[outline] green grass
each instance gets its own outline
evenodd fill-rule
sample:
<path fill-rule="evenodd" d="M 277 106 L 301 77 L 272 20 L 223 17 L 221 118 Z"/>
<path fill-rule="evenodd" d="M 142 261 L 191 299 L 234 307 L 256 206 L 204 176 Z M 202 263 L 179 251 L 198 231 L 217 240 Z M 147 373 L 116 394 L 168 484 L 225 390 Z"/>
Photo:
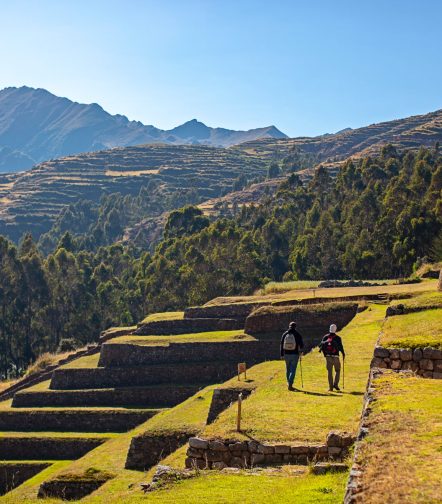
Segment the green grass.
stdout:
<path fill-rule="evenodd" d="M 146 324 L 152 322 L 164 321 L 171 320 L 180 320 L 184 318 L 184 312 L 182 311 L 179 311 L 175 312 L 164 312 L 151 314 L 147 316 L 142 320 L 141 324 Z"/>
<path fill-rule="evenodd" d="M 131 335 L 119 337 L 113 339 L 105 344 L 118 344 L 127 343 L 146 346 L 152 346 L 167 345 L 171 343 L 220 342 L 239 341 L 251 341 L 256 339 L 250 335 L 246 335 L 243 330 L 231 330 L 229 331 L 217 331 L 197 333 L 165 336 L 133 336 Z"/>
<path fill-rule="evenodd" d="M 119 436 L 119 433 L 99 433 L 101 432 L 94 433 L 88 432 L 84 433 L 80 432 L 24 432 L 9 431 L 5 432 L 0 432 L 0 438 L 40 438 L 44 439 L 53 438 L 61 439 L 65 438 L 74 439 L 82 439 L 86 438 L 101 439 L 110 439 Z"/>
<path fill-rule="evenodd" d="M 96 354 L 88 355 L 75 360 L 68 363 L 64 365 L 60 366 L 60 369 L 79 368 L 94 368 L 98 366 L 98 362 L 101 354 L 97 353 Z"/>
<path fill-rule="evenodd" d="M 317 313 L 328 312 L 340 308 L 344 309 L 353 307 L 357 304 L 353 302 L 333 302 L 331 303 L 323 303 L 303 305 L 292 306 L 288 305 L 280 305 L 282 306 L 274 305 L 268 305 L 262 306 L 256 309 L 252 313 L 252 315 L 281 314 L 288 313 L 292 313 L 297 311 L 302 312 L 309 311 L 307 312 Z"/>
<path fill-rule="evenodd" d="M 442 308 L 442 292 L 433 291 L 435 292 L 427 292 L 399 302 L 392 303 L 392 306 L 397 306 L 395 305 L 402 304 L 405 308 L 412 309 L 425 309 Z"/>
<path fill-rule="evenodd" d="M 265 442 L 291 442 L 323 443 L 329 431 L 336 429 L 355 433 L 358 426 L 365 388 L 374 345 L 378 335 L 384 315 L 385 306 L 373 305 L 366 310 L 358 314 L 347 327 L 340 332 L 347 354 L 345 369 L 345 391 L 341 394 L 328 392 L 328 384 L 324 358 L 316 349 L 302 359 L 304 391 L 295 393 L 287 390 L 285 378 L 285 363 L 281 361 L 263 363 L 250 369 L 247 376 L 253 379 L 256 370 L 265 371 L 268 377 L 264 384 L 258 385 L 257 389 L 243 404 L 242 433 L 236 433 L 236 409 L 235 405 L 222 413 L 216 421 L 204 430 L 203 435 L 209 437 L 248 439 L 253 438 Z M 295 386 L 301 389 L 301 376 L 299 366 Z"/>
<path fill-rule="evenodd" d="M 401 504 L 422 504 L 442 502 L 442 396 L 439 380 L 433 380 L 389 371 L 373 381 L 376 401 L 371 404 L 372 412 L 369 418 L 369 435 L 361 445 L 360 459 L 363 465 L 363 481 L 364 492 L 359 501 L 369 504 L 394 503 Z"/>
<path fill-rule="evenodd" d="M 424 311 L 395 316 L 387 318 L 383 326 L 382 335 L 380 339 L 380 345 L 389 348 L 423 348 L 429 346 L 442 349 L 442 309 L 434 309 Z"/>
<path fill-rule="evenodd" d="M 321 281 L 309 280 L 296 280 L 298 281 L 277 282 L 273 281 L 266 284 L 262 290 L 260 294 L 267 294 L 282 293 L 295 290 L 304 289 L 308 289 L 317 288 L 320 282 Z"/>

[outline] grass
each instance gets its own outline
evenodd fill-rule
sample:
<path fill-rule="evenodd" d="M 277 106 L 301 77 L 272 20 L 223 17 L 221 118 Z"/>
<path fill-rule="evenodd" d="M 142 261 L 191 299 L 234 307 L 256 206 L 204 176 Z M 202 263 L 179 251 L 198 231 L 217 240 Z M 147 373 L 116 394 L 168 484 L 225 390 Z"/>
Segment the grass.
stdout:
<path fill-rule="evenodd" d="M 369 418 L 369 435 L 361 445 L 360 459 L 363 465 L 363 474 L 362 481 L 364 489 L 360 502 L 367 504 L 382 504 L 386 502 L 394 504 L 425 504 L 442 502 L 442 397 L 439 381 L 399 373 L 387 372 L 380 377 L 374 380 L 375 394 L 376 401 L 372 403 L 372 412 Z"/>
<path fill-rule="evenodd" d="M 99 433 L 101 432 L 94 433 L 88 432 L 84 433 L 80 432 L 23 432 L 10 431 L 6 432 L 0 432 L 0 438 L 37 438 L 46 439 L 50 438 L 65 439 L 82 439 L 86 438 L 99 439 L 105 438 L 103 439 L 113 438 L 119 435 L 119 433 Z"/>
<path fill-rule="evenodd" d="M 397 284 L 382 286 L 360 287 L 348 287 L 305 289 L 293 290 L 278 294 L 259 295 L 231 297 L 218 297 L 208 302 L 203 306 L 215 306 L 227 304 L 250 303 L 270 303 L 277 301 L 299 300 L 320 297 L 335 299 L 342 297 L 371 295 L 382 294 L 390 295 L 399 294 L 416 294 L 429 291 L 436 291 L 437 280 L 430 280 L 426 279 L 421 282 L 416 284 Z"/>
<path fill-rule="evenodd" d="M 423 311 L 390 317 L 384 322 L 380 345 L 389 348 L 423 348 L 429 346 L 442 349 L 442 309 L 434 309 Z"/>
<path fill-rule="evenodd" d="M 40 355 L 33 364 L 28 367 L 26 372 L 25 377 L 35 374 L 42 371 L 48 367 L 53 365 L 57 365 L 59 361 L 65 358 L 73 352 L 59 353 L 60 354 L 47 353 L 47 352 Z"/>
<path fill-rule="evenodd" d="M 0 393 L 7 389 L 16 383 L 19 380 L 13 379 L 9 380 L 0 381 Z"/>
<path fill-rule="evenodd" d="M 252 336 L 245 334 L 243 330 L 233 330 L 229 331 L 217 331 L 167 336 L 138 336 L 128 335 L 115 338 L 105 344 L 123 344 L 121 343 L 149 346 L 167 345 L 171 343 L 193 343 L 200 342 L 200 343 L 239 341 L 251 341 L 256 339 Z"/>
<path fill-rule="evenodd" d="M 81 368 L 94 368 L 98 366 L 98 363 L 100 356 L 99 352 L 94 354 L 85 356 L 77 359 L 61 366 L 60 365 L 60 369 Z"/>
<path fill-rule="evenodd" d="M 287 313 L 300 312 L 306 311 L 314 313 L 328 312 L 340 308 L 344 309 L 347 308 L 351 308 L 356 306 L 356 304 L 351 302 L 342 302 L 338 303 L 323 303 L 303 305 L 292 306 L 288 305 L 280 305 L 282 306 L 268 305 L 262 306 L 254 310 L 251 315 L 281 314 Z"/>
<path fill-rule="evenodd" d="M 283 293 L 295 290 L 313 289 L 317 289 L 319 284 L 321 283 L 321 280 L 298 280 L 294 281 L 278 282 L 273 281 L 266 284 L 262 290 L 260 294 L 266 294 Z M 364 280 L 364 282 L 375 284 L 383 284 L 394 285 L 398 283 L 398 279 L 386 279 L 382 280 Z M 345 282 L 349 280 L 341 280 L 341 282 Z"/>
<path fill-rule="evenodd" d="M 425 309 L 442 308 L 442 292 L 435 291 L 433 292 L 427 292 L 411 298 L 403 300 L 399 302 L 392 303 L 392 307 L 396 305 L 401 304 L 407 309 Z"/>
<path fill-rule="evenodd" d="M 263 442 L 316 443 L 324 443 L 329 430 L 338 430 L 356 433 L 358 425 L 373 347 L 378 336 L 384 314 L 385 306 L 373 305 L 359 314 L 339 333 L 342 337 L 347 356 L 345 368 L 345 393 L 328 393 L 328 384 L 324 358 L 316 349 L 302 359 L 304 391 L 295 393 L 288 391 L 285 379 L 285 366 L 283 361 L 267 362 L 251 368 L 247 376 L 254 380 L 257 369 L 269 378 L 243 403 L 242 433 L 236 433 L 236 406 L 232 407 L 223 412 L 214 423 L 206 427 L 203 436 L 210 437 L 248 439 L 253 438 Z M 294 387 L 301 388 L 301 377 L 299 367 Z"/>
<path fill-rule="evenodd" d="M 178 312 L 164 312 L 151 314 L 147 316 L 142 320 L 141 324 L 146 324 L 152 322 L 164 321 L 171 320 L 180 320 L 184 318 L 184 312 L 180 311 L 176 311 Z"/>

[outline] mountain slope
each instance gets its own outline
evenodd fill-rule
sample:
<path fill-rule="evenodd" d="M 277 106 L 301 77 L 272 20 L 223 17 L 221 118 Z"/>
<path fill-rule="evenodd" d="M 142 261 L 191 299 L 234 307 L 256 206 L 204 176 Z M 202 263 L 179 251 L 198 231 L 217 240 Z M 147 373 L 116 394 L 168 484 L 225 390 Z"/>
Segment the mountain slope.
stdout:
<path fill-rule="evenodd" d="M 230 146 L 241 142 L 262 138 L 283 138 L 287 137 L 273 126 L 246 131 L 236 131 L 219 128 L 211 128 L 195 120 L 190 121 L 171 130 L 166 131 L 134 121 L 129 121 L 125 116 L 109 114 L 97 104 L 86 105 L 73 102 L 65 98 L 58 97 L 43 89 L 35 89 L 27 87 L 16 88 L 10 87 L 0 91 L 0 172 L 10 172 L 26 169 L 39 162 L 67 155 L 83 152 L 97 151 L 114 147 L 156 143 L 179 144 L 199 144 L 215 146 Z"/>

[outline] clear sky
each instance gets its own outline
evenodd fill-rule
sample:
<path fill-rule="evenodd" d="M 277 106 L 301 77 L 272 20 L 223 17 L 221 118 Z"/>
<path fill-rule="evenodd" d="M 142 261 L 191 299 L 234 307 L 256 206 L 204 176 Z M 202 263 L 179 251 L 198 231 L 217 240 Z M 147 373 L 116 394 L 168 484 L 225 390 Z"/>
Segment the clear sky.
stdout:
<path fill-rule="evenodd" d="M 442 1 L 432 0 L 170 0 L 0 0 L 0 87 L 25 85 L 45 88 L 54 93 L 84 103 L 96 102 L 112 113 L 119 113 L 166 130 L 195 117 L 211 126 L 245 129 L 273 124 L 291 136 L 320 134 L 431 111 L 442 107 L 442 38 L 441 33 Z"/>

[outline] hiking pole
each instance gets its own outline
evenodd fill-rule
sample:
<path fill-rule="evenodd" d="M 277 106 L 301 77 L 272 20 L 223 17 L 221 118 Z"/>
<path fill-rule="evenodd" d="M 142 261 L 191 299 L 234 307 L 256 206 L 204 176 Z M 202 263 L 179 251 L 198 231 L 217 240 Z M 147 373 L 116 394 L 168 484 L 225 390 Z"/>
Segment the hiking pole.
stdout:
<path fill-rule="evenodd" d="M 343 357 L 343 391 L 345 388 L 345 357 Z"/>
<path fill-rule="evenodd" d="M 302 354 L 300 354 L 300 361 L 299 359 L 300 365 L 301 380 L 301 384 L 303 390 L 303 381 L 302 364 Z"/>

